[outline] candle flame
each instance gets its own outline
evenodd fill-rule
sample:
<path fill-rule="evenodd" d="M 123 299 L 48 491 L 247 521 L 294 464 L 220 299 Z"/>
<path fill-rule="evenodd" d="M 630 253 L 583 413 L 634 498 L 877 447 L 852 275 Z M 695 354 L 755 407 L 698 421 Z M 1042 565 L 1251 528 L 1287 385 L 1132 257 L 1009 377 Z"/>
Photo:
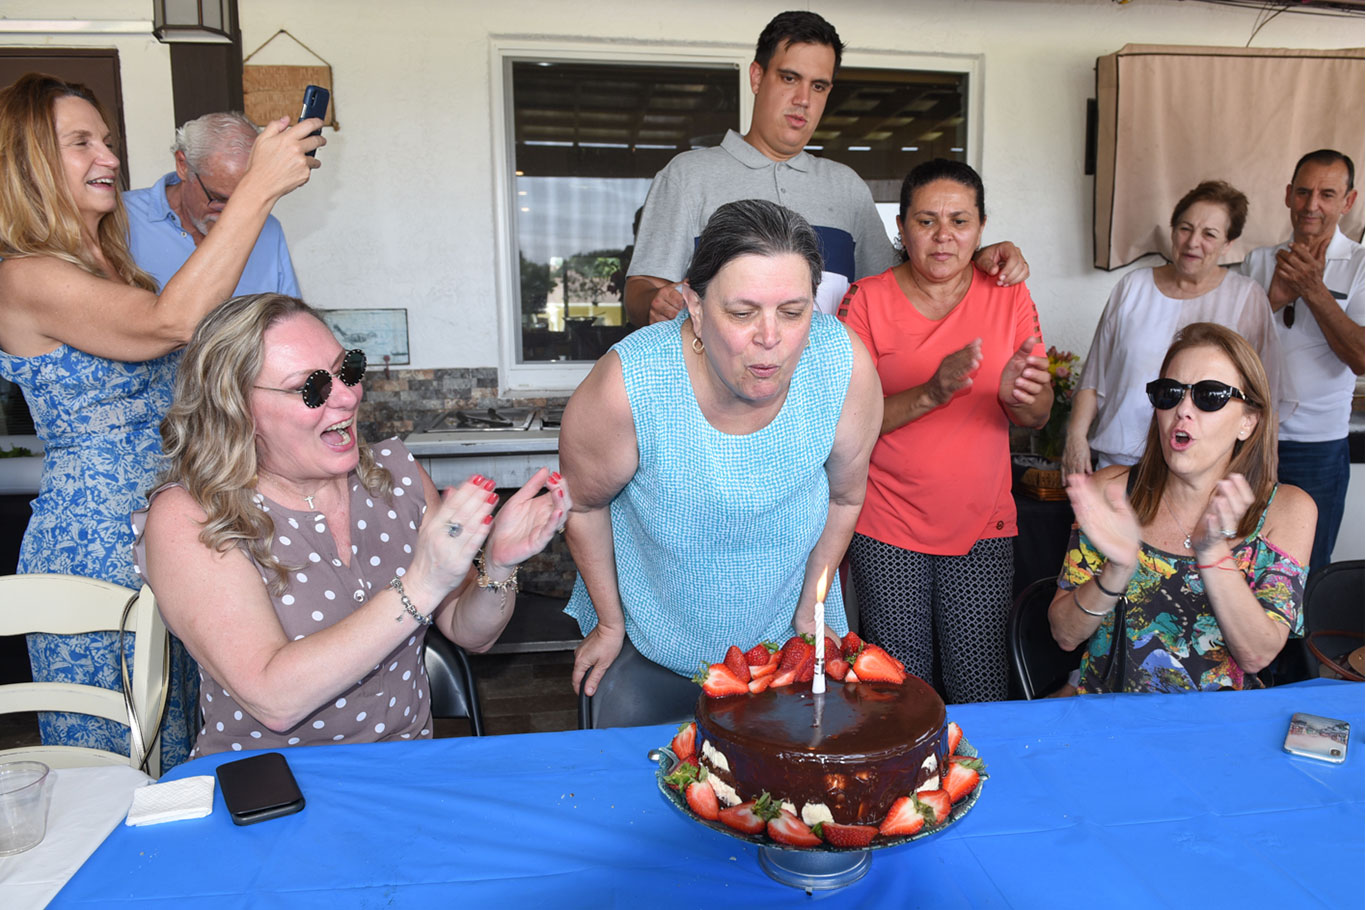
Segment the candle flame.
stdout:
<path fill-rule="evenodd" d="M 823 569 L 817 583 L 816 592 L 816 601 L 824 603 L 828 589 L 828 580 L 829 568 Z"/>

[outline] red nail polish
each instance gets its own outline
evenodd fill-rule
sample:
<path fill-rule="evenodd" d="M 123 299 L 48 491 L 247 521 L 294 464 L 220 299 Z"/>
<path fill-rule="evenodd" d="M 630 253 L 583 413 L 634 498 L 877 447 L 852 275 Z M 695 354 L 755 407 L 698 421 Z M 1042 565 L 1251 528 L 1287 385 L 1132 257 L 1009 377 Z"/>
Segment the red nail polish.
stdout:
<path fill-rule="evenodd" d="M 550 481 L 556 483 L 560 482 L 562 476 L 557 472 L 553 472 L 550 476 Z"/>
<path fill-rule="evenodd" d="M 563 490 L 557 490 L 556 492 L 558 497 L 563 498 L 565 494 Z"/>
<path fill-rule="evenodd" d="M 491 514 L 485 516 L 483 520 L 483 524 L 491 524 L 493 520 L 493 516 Z"/>
<path fill-rule="evenodd" d="M 491 479 L 489 479 L 484 482 L 483 486 L 486 491 L 492 492 L 495 488 L 495 482 Z"/>
<path fill-rule="evenodd" d="M 491 504 L 496 504 L 499 498 L 497 494 L 493 493 L 490 493 L 487 498 L 487 502 Z"/>
<path fill-rule="evenodd" d="M 485 479 L 480 475 L 476 474 L 471 477 L 470 482 L 477 485 L 482 485 Z"/>

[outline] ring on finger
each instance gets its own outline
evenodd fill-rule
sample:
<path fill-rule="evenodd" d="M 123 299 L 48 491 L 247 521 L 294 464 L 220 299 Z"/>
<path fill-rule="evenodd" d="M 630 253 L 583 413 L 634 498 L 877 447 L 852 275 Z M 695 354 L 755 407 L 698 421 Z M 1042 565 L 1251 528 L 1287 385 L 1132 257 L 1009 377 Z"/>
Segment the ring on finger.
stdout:
<path fill-rule="evenodd" d="M 1220 535 L 1226 539 L 1233 539 L 1237 537 L 1237 531 L 1228 529 L 1220 529 Z"/>
<path fill-rule="evenodd" d="M 449 537 L 454 538 L 459 536 L 463 530 L 463 526 L 457 522 L 453 522 L 448 525 L 447 533 Z"/>

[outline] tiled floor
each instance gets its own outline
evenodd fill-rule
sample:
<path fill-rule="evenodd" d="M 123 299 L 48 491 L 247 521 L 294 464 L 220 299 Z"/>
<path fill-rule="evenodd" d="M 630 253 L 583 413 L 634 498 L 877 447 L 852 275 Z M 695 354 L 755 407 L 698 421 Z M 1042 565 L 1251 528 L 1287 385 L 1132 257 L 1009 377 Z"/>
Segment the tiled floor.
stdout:
<path fill-rule="evenodd" d="M 484 717 L 486 735 L 569 730 L 577 728 L 577 697 L 569 687 L 574 652 L 562 651 L 470 655 Z M 38 744 L 35 714 L 0 715 L 0 749 Z M 471 735 L 467 720 L 437 718 L 434 729 L 438 737 Z"/>

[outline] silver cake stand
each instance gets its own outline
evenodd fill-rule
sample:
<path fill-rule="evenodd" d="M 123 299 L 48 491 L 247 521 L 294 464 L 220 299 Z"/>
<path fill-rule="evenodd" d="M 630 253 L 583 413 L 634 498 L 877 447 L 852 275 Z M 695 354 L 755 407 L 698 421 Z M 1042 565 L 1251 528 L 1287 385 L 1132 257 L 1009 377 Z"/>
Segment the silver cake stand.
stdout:
<path fill-rule="evenodd" d="M 725 835 L 758 847 L 758 861 L 762 870 L 776 882 L 810 892 L 843 888 L 863 878 L 871 868 L 873 851 L 899 846 L 938 834 L 955 824 L 976 804 L 988 775 L 983 774 L 973 791 L 953 806 L 949 815 L 942 824 L 907 836 L 879 839 L 865 848 L 843 848 L 826 845 L 807 848 L 795 847 L 775 842 L 763 834 L 749 835 L 731 828 L 718 821 L 704 819 L 696 815 L 687 804 L 683 794 L 667 784 L 664 779 L 679 765 L 679 759 L 667 746 L 649 751 L 648 758 L 657 764 L 656 779 L 660 791 L 675 808 L 698 823 Z M 964 738 L 960 743 L 957 754 L 978 758 L 978 752 Z"/>

